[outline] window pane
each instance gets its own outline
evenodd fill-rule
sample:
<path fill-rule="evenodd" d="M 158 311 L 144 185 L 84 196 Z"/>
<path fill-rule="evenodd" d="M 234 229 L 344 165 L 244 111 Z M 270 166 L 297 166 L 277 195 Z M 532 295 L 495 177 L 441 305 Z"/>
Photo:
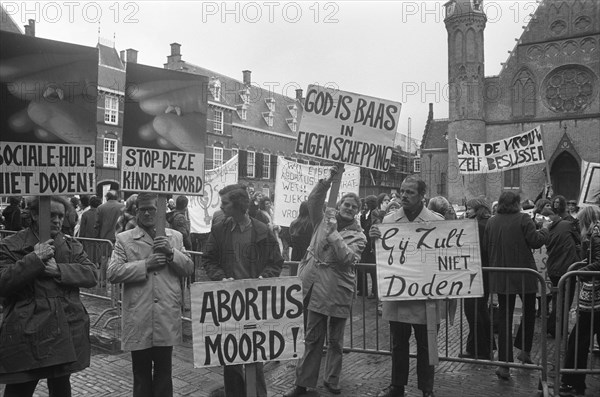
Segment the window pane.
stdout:
<path fill-rule="evenodd" d="M 254 177 L 255 175 L 255 153 L 249 151 L 247 154 L 247 176 L 250 177 Z"/>

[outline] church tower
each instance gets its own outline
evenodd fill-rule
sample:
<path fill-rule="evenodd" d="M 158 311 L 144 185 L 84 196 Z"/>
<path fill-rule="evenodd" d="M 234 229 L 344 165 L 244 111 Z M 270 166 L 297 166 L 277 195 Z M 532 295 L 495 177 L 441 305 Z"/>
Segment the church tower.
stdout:
<path fill-rule="evenodd" d="M 448 127 L 448 169 L 447 173 L 448 197 L 451 203 L 461 204 L 463 200 L 486 194 L 485 174 L 469 175 L 460 174 L 458 170 L 456 138 L 470 142 L 484 142 L 486 138 L 484 115 L 484 31 L 487 19 L 483 9 L 482 0 L 450 0 L 445 5 L 446 15 L 444 21 L 448 35 L 449 122 Z"/>

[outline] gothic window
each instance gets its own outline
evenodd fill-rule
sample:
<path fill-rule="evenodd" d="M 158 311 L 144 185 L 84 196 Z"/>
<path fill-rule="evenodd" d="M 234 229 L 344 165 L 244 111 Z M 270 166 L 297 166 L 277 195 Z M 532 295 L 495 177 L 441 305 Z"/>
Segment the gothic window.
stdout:
<path fill-rule="evenodd" d="M 561 113 L 569 113 L 582 111 L 591 103 L 594 98 L 594 88 L 595 78 L 593 73 L 588 69 L 580 65 L 567 65 L 558 68 L 551 72 L 546 78 L 543 85 L 543 96 L 545 103 L 551 110 Z"/>
<path fill-rule="evenodd" d="M 517 75 L 512 86 L 512 107 L 513 117 L 530 117 L 535 115 L 536 94 L 535 83 L 531 74 L 526 70 L 521 70 Z"/>

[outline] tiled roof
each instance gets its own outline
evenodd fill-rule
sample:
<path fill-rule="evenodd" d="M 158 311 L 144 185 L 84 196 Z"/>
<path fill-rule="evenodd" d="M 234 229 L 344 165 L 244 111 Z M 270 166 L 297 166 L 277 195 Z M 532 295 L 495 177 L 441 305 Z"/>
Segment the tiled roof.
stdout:
<path fill-rule="evenodd" d="M 423 138 L 421 148 L 424 149 L 434 149 L 447 148 L 447 140 L 444 138 L 447 133 L 449 121 L 448 119 L 434 119 L 427 123 L 426 129 Z"/>
<path fill-rule="evenodd" d="M 292 131 L 288 125 L 287 120 L 293 118 L 287 106 L 296 104 L 297 114 L 296 120 L 298 125 L 301 118 L 302 111 L 302 107 L 300 102 L 292 98 L 251 85 L 250 88 L 250 102 L 247 108 L 247 120 L 242 120 L 236 112 L 233 116 L 233 123 L 242 124 L 249 127 L 280 133 L 294 137 L 298 134 Z M 180 68 L 176 70 L 208 76 L 210 78 L 218 78 L 221 84 L 221 99 L 219 102 L 229 106 L 238 107 L 243 104 L 240 92 L 246 88 L 246 85 L 241 81 L 193 64 L 185 61 L 180 61 Z M 262 114 L 270 111 L 265 100 L 273 97 L 275 101 L 275 111 L 273 114 L 273 126 L 269 128 Z"/>
<path fill-rule="evenodd" d="M 115 48 L 111 47 L 98 43 L 97 47 L 99 51 L 99 64 L 102 65 L 118 69 L 125 70 L 125 68 Z"/>
<path fill-rule="evenodd" d="M 0 6 L 0 30 L 6 31 L 14 33 L 23 34 L 23 32 L 19 26 L 15 22 L 12 18 L 6 11 L 3 6 Z"/>

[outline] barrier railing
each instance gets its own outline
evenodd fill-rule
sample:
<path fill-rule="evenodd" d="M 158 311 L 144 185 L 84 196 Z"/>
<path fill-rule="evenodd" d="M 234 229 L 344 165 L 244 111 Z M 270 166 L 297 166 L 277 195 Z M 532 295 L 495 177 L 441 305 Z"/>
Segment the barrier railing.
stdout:
<path fill-rule="evenodd" d="M 595 369 L 592 357 L 594 342 L 595 329 L 594 324 L 600 320 L 600 309 L 586 311 L 581 309 L 579 292 L 584 281 L 590 282 L 594 284 L 600 283 L 600 271 L 587 271 L 573 270 L 588 262 L 577 262 L 570 266 L 568 272 L 561 277 L 558 284 L 557 313 L 557 321 L 555 329 L 556 345 L 554 354 L 555 372 L 554 394 L 558 396 L 561 383 L 561 375 L 574 374 L 582 376 L 600 374 L 600 368 Z M 596 295 L 591 293 L 591 307 L 600 306 L 600 301 Z"/>

